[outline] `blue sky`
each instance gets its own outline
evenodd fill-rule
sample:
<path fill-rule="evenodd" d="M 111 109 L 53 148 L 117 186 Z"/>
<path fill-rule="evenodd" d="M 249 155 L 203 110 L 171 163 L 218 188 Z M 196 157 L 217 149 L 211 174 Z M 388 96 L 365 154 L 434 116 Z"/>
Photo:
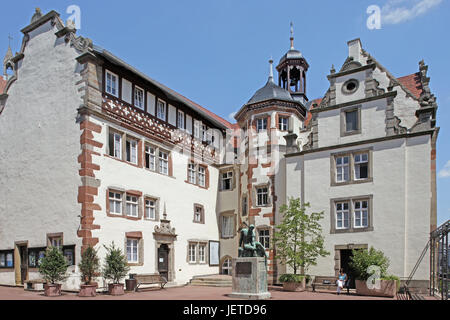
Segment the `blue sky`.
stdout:
<path fill-rule="evenodd" d="M 78 33 L 89 38 L 153 78 L 176 90 L 227 119 L 231 113 L 239 109 L 266 82 L 268 73 L 268 59 L 272 56 L 275 62 L 289 49 L 289 22 L 294 22 L 295 47 L 302 51 L 310 66 L 307 77 L 307 94 L 310 99 L 322 97 L 328 86 L 327 75 L 332 64 L 339 68 L 347 56 L 347 41 L 359 37 L 365 49 L 397 77 L 410 74 L 418 71 L 418 62 L 423 58 L 429 66 L 430 86 L 438 101 L 438 124 L 441 128 L 438 143 L 437 171 L 441 173 L 438 179 L 438 224 L 450 218 L 450 128 L 447 124 L 450 119 L 450 43 L 448 35 L 450 28 L 450 1 L 438 0 L 357 0 L 287 1 L 245 0 L 137 1 L 31 0 L 1 2 L 3 15 L 0 21 L 0 54 L 6 53 L 9 34 L 13 37 L 11 44 L 14 51 L 19 51 L 22 35 L 19 30 L 27 25 L 37 6 L 45 13 L 53 9 L 59 12 L 64 21 L 71 15 L 65 12 L 69 5 L 78 5 L 81 9 L 81 29 Z M 365 24 L 369 15 L 365 12 L 370 5 L 378 5 L 382 10 L 382 29 L 369 30 Z"/>

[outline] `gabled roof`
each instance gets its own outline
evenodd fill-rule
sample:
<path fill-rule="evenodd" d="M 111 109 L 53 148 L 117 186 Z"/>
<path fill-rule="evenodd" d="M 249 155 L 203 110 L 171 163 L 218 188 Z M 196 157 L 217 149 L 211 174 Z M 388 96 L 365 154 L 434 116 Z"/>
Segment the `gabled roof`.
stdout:
<path fill-rule="evenodd" d="M 423 91 L 423 87 L 420 79 L 420 73 L 419 72 L 405 76 L 397 78 L 398 81 L 405 87 L 418 99 Z"/>
<path fill-rule="evenodd" d="M 309 110 L 313 109 L 319 106 L 323 98 L 320 98 L 312 100 L 308 103 L 309 107 L 307 114 L 307 116 L 305 120 L 304 125 L 307 126 L 311 120 L 312 119 L 312 115 L 310 111 Z"/>

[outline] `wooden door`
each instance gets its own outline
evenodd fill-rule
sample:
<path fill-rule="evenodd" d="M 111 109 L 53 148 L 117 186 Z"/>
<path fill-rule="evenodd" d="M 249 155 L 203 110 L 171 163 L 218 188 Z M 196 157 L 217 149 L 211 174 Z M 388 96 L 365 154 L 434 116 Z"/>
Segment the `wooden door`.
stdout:
<path fill-rule="evenodd" d="M 162 244 L 158 249 L 158 272 L 168 280 L 169 264 L 169 249 L 167 245 L 166 244 Z"/>

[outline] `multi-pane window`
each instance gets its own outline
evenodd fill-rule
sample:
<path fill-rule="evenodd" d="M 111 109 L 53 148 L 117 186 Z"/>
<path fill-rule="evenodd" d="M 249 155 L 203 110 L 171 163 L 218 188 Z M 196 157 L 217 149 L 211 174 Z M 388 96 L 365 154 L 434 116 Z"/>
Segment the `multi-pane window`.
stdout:
<path fill-rule="evenodd" d="M 154 147 L 150 146 L 146 146 L 145 149 L 145 154 L 146 168 L 151 170 L 154 171 L 156 170 L 156 152 Z"/>
<path fill-rule="evenodd" d="M 118 77 L 114 74 L 108 71 L 106 71 L 106 84 L 105 88 L 107 93 L 112 95 L 116 97 L 118 96 Z"/>
<path fill-rule="evenodd" d="M 197 120 L 194 120 L 194 137 L 198 139 L 200 138 L 200 130 L 201 122 Z"/>
<path fill-rule="evenodd" d="M 264 230 L 259 230 L 259 241 L 265 249 L 269 249 L 270 245 L 270 230 L 268 229 L 262 229 Z"/>
<path fill-rule="evenodd" d="M 229 238 L 234 236 L 233 216 L 222 215 L 222 229 L 221 231 L 223 239 L 224 238 Z"/>
<path fill-rule="evenodd" d="M 14 258 L 13 260 L 14 251 L 10 250 L 12 251 L 6 251 L 0 252 L 0 268 L 12 268 L 14 265 Z"/>
<path fill-rule="evenodd" d="M 126 198 L 126 212 L 127 216 L 134 217 L 138 217 L 138 198 L 137 196 L 127 195 Z"/>
<path fill-rule="evenodd" d="M 110 190 L 109 195 L 109 209 L 110 213 L 114 214 L 118 214 L 121 215 L 122 213 L 122 194 L 117 192 L 111 192 Z"/>
<path fill-rule="evenodd" d="M 138 261 L 138 239 L 127 239 L 127 261 L 130 263 L 137 263 Z"/>
<path fill-rule="evenodd" d="M 352 110 L 354 111 L 349 111 L 345 112 L 345 126 L 346 132 L 357 131 L 358 129 L 358 110 Z"/>
<path fill-rule="evenodd" d="M 121 159 L 122 157 L 122 134 L 115 132 L 110 132 L 109 135 L 109 155 L 113 157 Z"/>
<path fill-rule="evenodd" d="M 156 220 L 156 200 L 152 199 L 146 199 L 145 202 L 145 218 L 147 219 Z"/>
<path fill-rule="evenodd" d="M 257 119 L 257 132 L 259 132 L 267 129 L 267 118 L 261 118 Z"/>
<path fill-rule="evenodd" d="M 51 237 L 50 239 L 49 237 L 49 242 L 52 247 L 55 247 L 59 249 L 62 249 L 62 237 Z"/>
<path fill-rule="evenodd" d="M 266 187 L 259 187 L 261 188 L 257 188 L 257 205 L 259 206 L 263 206 L 268 204 L 268 188 Z"/>
<path fill-rule="evenodd" d="M 368 203 L 367 199 L 362 201 L 355 201 L 354 204 L 354 226 L 355 228 L 368 227 Z"/>
<path fill-rule="evenodd" d="M 188 179 L 189 183 L 196 184 L 196 165 L 192 163 L 191 163 L 189 164 L 188 165 Z"/>
<path fill-rule="evenodd" d="M 354 168 L 355 178 L 356 180 L 360 180 L 367 179 L 368 177 L 368 156 L 367 152 L 362 154 L 356 154 L 354 157 Z"/>
<path fill-rule="evenodd" d="M 285 117 L 279 117 L 278 120 L 279 130 L 282 131 L 287 131 L 288 129 L 289 118 Z"/>
<path fill-rule="evenodd" d="M 224 173 L 223 172 L 221 181 L 222 185 L 222 190 L 230 190 L 232 189 L 232 185 L 233 171 L 229 171 Z"/>
<path fill-rule="evenodd" d="M 196 205 L 194 209 L 194 222 L 199 223 L 203 223 L 203 210 L 204 210 L 202 206 Z"/>
<path fill-rule="evenodd" d="M 163 101 L 159 100 L 158 99 L 157 106 L 157 117 L 160 119 L 165 121 L 166 119 L 166 105 Z"/>
<path fill-rule="evenodd" d="M 337 203 L 336 204 L 336 229 L 345 229 L 349 228 L 349 203 L 347 202 L 339 202 Z"/>
<path fill-rule="evenodd" d="M 198 245 L 194 244 L 189 244 L 189 255 L 188 253 L 189 257 L 189 262 L 194 263 L 196 262 L 196 246 Z"/>
<path fill-rule="evenodd" d="M 342 182 L 349 181 L 349 156 L 344 156 L 342 157 L 337 157 L 336 160 L 336 182 Z"/>
<path fill-rule="evenodd" d="M 126 142 L 126 161 L 130 162 L 134 164 L 137 164 L 137 141 L 132 139 L 127 139 Z"/>
<path fill-rule="evenodd" d="M 198 176 L 199 186 L 204 187 L 206 186 L 206 171 L 205 167 L 201 166 L 198 166 Z"/>
<path fill-rule="evenodd" d="M 184 112 L 183 112 L 179 110 L 178 109 L 177 123 L 177 127 L 180 129 L 185 129 L 185 119 Z"/>
<path fill-rule="evenodd" d="M 225 259 L 222 265 L 222 271 L 221 273 L 225 275 L 231 275 L 232 273 L 232 260 L 230 259 Z"/>
<path fill-rule="evenodd" d="M 168 164 L 169 154 L 166 152 L 160 150 L 159 153 L 159 171 L 161 174 L 168 175 Z"/>
<path fill-rule="evenodd" d="M 144 90 L 136 86 L 135 85 L 134 96 L 134 104 L 137 108 L 144 109 Z"/>
<path fill-rule="evenodd" d="M 198 254 L 199 258 L 199 262 L 201 263 L 205 263 L 206 261 L 206 245 L 204 244 L 199 244 L 198 250 L 199 250 Z"/>

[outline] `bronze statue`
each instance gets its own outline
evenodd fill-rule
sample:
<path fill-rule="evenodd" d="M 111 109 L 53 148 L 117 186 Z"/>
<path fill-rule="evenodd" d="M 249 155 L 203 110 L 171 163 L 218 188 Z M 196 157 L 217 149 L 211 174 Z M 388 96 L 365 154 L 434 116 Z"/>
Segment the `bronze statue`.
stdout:
<path fill-rule="evenodd" d="M 240 257 L 264 257 L 267 259 L 268 257 L 265 249 L 260 242 L 256 241 L 256 237 L 253 224 L 251 224 L 248 229 L 246 228 L 241 229 L 239 242 L 238 255 Z"/>

